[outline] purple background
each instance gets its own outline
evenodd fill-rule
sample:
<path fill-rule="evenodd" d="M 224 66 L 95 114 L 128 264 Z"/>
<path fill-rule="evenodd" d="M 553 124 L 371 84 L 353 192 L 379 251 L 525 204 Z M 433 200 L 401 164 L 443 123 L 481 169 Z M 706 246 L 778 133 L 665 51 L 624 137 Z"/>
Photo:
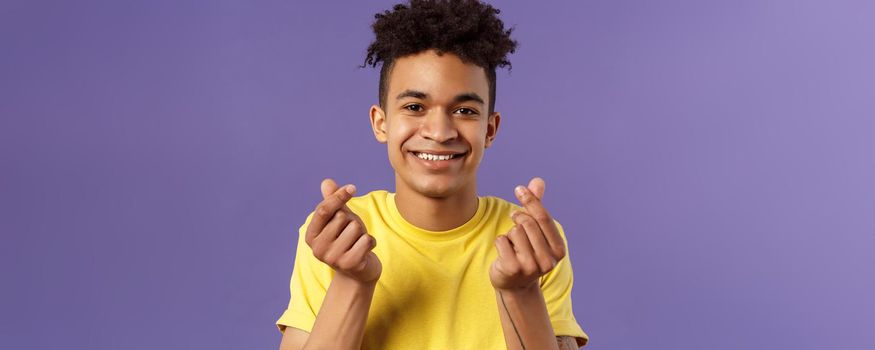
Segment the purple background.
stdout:
<path fill-rule="evenodd" d="M 874 349 L 875 283 L 875 7 L 871 1 L 671 1 L 494 2 L 520 42 L 512 72 L 500 71 L 497 105 L 504 117 L 495 147 L 488 151 L 480 173 L 480 194 L 512 199 L 512 187 L 538 175 L 547 180 L 546 204 L 567 229 L 576 276 L 573 298 L 577 319 L 592 338 L 590 349 Z M 395 2 L 181 1 L 4 1 L 0 4 L 0 197 L 0 282 L 0 349 L 275 349 L 280 337 L 273 323 L 286 305 L 297 228 L 320 198 L 318 181 L 327 176 L 357 184 L 361 192 L 395 188 L 385 149 L 368 130 L 367 109 L 376 100 L 377 70 L 360 69 L 374 14 Z"/>

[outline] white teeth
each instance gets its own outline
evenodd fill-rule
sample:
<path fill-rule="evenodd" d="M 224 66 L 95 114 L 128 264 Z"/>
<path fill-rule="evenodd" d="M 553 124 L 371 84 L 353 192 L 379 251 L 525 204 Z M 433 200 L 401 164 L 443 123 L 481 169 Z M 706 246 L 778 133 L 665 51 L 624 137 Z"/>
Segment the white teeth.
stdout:
<path fill-rule="evenodd" d="M 422 159 L 435 161 L 433 160 L 447 160 L 451 159 L 455 157 L 455 155 L 437 155 L 425 153 L 415 153 L 416 156 Z"/>

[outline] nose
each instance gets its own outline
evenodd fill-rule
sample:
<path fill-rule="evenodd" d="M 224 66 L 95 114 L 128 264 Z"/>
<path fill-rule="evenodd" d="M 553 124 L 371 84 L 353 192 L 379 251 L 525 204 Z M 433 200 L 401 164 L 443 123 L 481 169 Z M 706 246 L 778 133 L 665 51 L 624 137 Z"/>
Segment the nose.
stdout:
<path fill-rule="evenodd" d="M 454 139 L 458 137 L 458 132 L 450 114 L 443 113 L 441 109 L 432 111 L 426 115 L 420 128 L 420 133 L 422 137 L 441 143 Z"/>

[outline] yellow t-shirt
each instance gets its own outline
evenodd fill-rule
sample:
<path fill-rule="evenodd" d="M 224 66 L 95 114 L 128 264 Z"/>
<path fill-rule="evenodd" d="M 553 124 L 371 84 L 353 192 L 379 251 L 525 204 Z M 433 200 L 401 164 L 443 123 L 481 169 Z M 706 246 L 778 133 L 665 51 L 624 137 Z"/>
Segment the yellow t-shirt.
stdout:
<path fill-rule="evenodd" d="M 497 256 L 494 240 L 498 234 L 506 234 L 514 225 L 509 214 L 520 206 L 496 197 L 480 197 L 477 211 L 469 221 L 454 229 L 440 232 L 423 230 L 410 224 L 400 215 L 394 200 L 394 194 L 380 189 L 350 200 L 346 205 L 361 218 L 368 231 L 378 241 L 374 251 L 384 267 L 376 286 L 364 334 L 363 349 L 506 349 L 495 293 L 487 273 Z M 290 284 L 291 296 L 288 307 L 276 323 L 281 332 L 287 326 L 310 332 L 334 273 L 333 269 L 315 258 L 304 240 L 305 231 L 312 218 L 312 212 L 300 228 L 296 256 Z M 573 277 L 570 261 L 567 255 L 555 268 L 541 278 L 540 284 L 556 336 L 575 336 L 579 345 L 585 344 L 588 338 L 576 321 L 572 311 L 571 292 Z M 565 239 L 564 231 L 557 221 L 560 234 Z"/>

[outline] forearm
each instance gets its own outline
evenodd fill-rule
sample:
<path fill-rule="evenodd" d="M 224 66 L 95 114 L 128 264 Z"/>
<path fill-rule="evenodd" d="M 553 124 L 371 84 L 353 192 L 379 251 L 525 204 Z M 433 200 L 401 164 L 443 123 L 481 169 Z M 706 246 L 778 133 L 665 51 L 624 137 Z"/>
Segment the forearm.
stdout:
<path fill-rule="evenodd" d="M 504 336 L 508 349 L 559 349 L 549 317 L 544 299 L 539 287 L 536 283 L 526 289 L 506 290 L 496 289 L 496 295 Z"/>
<path fill-rule="evenodd" d="M 338 273 L 333 278 L 316 319 L 312 330 L 303 349 L 360 349 L 364 331 L 375 288 L 375 283 L 362 284 L 362 283 Z"/>

